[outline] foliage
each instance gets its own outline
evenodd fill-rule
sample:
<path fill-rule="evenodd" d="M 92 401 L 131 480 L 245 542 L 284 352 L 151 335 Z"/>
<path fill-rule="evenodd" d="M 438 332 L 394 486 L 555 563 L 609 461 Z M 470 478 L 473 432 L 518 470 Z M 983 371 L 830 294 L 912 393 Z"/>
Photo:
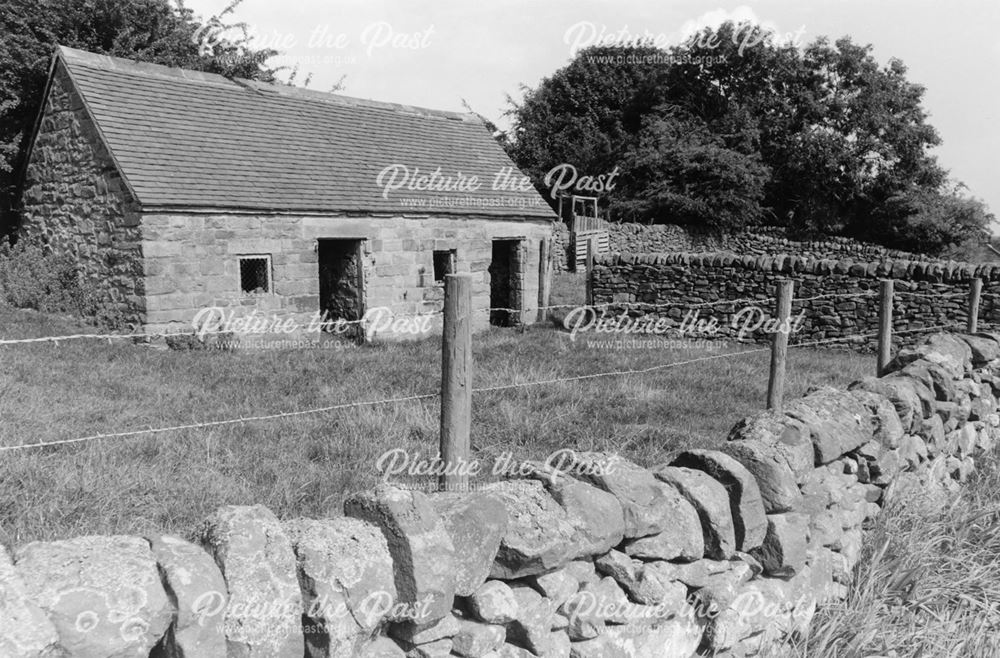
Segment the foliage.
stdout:
<path fill-rule="evenodd" d="M 83 310 L 82 306 L 81 282 L 75 261 L 70 254 L 55 255 L 46 253 L 42 245 L 30 240 L 22 240 L 13 246 L 6 242 L 0 245 L 0 302 L 19 308 L 27 308 L 45 312 L 79 312 Z"/>
<path fill-rule="evenodd" d="M 56 44 L 119 57 L 252 79 L 273 80 L 276 70 L 266 66 L 267 59 L 276 54 L 274 50 L 254 50 L 250 47 L 245 24 L 227 22 L 240 0 L 236 0 L 218 15 L 200 24 L 183 4 L 174 5 L 168 0 L 0 0 L 0 84 L 0 234 L 12 227 L 18 192 L 18 178 L 31 130 L 41 104 L 53 49 Z"/>
<path fill-rule="evenodd" d="M 512 129 L 505 136 L 507 149 L 518 164 L 540 182 L 546 169 L 566 161 L 585 174 L 599 174 L 622 165 L 620 186 L 602 201 L 621 219 L 689 223 L 730 230 L 763 221 L 787 227 L 792 233 L 844 235 L 877 241 L 893 247 L 943 254 L 979 237 L 992 217 L 982 203 L 959 195 L 930 150 L 941 142 L 922 105 L 924 88 L 907 80 L 905 65 L 894 58 L 881 67 L 868 47 L 843 38 L 833 43 L 822 37 L 803 49 L 769 40 L 758 26 L 729 22 L 664 51 L 651 47 L 602 46 L 581 51 L 569 64 L 526 92 L 522 103 L 511 102 Z"/>
<path fill-rule="evenodd" d="M 693 117 L 678 118 L 676 113 L 663 113 L 652 116 L 639 134 L 637 146 L 624 156 L 623 185 L 619 196 L 612 201 L 611 211 L 628 220 L 640 220 L 670 217 L 677 223 L 720 229 L 735 230 L 755 225 L 764 213 L 760 205 L 768 172 L 757 154 L 748 155 L 727 147 L 721 137 L 711 131 L 703 121 Z"/>
<path fill-rule="evenodd" d="M 13 245 L 8 241 L 0 242 L 0 306 L 37 310 L 46 313 L 64 313 L 91 318 L 100 326 L 112 329 L 119 329 L 127 326 L 127 320 L 119 307 L 114 305 L 97 291 L 83 275 L 74 256 L 65 252 L 56 254 L 35 239 L 22 239 Z"/>

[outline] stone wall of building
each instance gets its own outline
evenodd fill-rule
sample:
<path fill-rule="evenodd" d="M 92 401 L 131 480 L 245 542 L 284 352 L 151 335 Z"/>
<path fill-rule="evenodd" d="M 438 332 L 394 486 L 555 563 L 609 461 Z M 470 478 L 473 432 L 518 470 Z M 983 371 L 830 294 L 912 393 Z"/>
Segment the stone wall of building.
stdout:
<path fill-rule="evenodd" d="M 763 315 L 749 310 L 759 306 L 769 317 L 773 312 L 777 280 L 787 278 L 794 281 L 792 316 L 802 316 L 790 338 L 791 343 L 843 338 L 845 344 L 870 349 L 875 347 L 879 313 L 879 279 L 894 278 L 894 329 L 900 332 L 941 325 L 960 326 L 966 322 L 970 281 L 975 277 L 984 280 L 979 323 L 985 327 L 1000 326 L 1000 265 L 892 260 L 875 262 L 823 259 L 806 259 L 793 256 L 737 256 L 730 253 L 694 254 L 670 254 L 616 254 L 598 259 L 593 276 L 594 304 L 609 304 L 604 310 L 611 316 L 623 314 L 663 318 L 663 326 L 678 329 L 693 326 L 688 312 L 695 312 L 700 320 L 716 322 L 714 337 L 735 339 L 750 318 L 753 325 Z M 754 330 L 743 332 L 742 337 L 751 340 L 769 339 L 766 323 Z M 917 333 L 900 333 L 896 343 L 914 340 Z"/>
<path fill-rule="evenodd" d="M 192 533 L 195 544 L 175 536 L 94 536 L 0 548 L 0 654 L 14 658 L 106 656 L 264 656 L 268 658 L 436 656 L 502 657 L 774 655 L 776 644 L 807 631 L 818 606 L 843 603 L 862 549 L 864 523 L 877 515 L 888 501 L 940 510 L 982 458 L 994 458 L 999 423 L 1000 339 L 939 333 L 897 356 L 886 375 L 853 383 L 847 391 L 823 387 L 787 404 L 782 412 L 761 412 L 739 421 L 719 450 L 684 451 L 668 463 L 649 470 L 611 453 L 562 453 L 544 463 L 522 463 L 492 484 L 474 482 L 474 492 L 433 492 L 436 478 L 384 485 L 348 498 L 342 517 L 280 520 L 262 505 L 221 508 Z"/>
<path fill-rule="evenodd" d="M 61 66 L 54 79 L 27 167 L 22 203 L 24 221 L 20 234 L 41 240 L 58 253 L 70 253 L 77 259 L 85 288 L 94 294 L 106 317 L 114 317 L 139 325 L 144 311 L 144 302 L 139 215 L 130 195 L 79 96 L 73 89 Z"/>
<path fill-rule="evenodd" d="M 556 273 L 571 271 L 571 267 L 573 256 L 571 248 L 572 246 L 570 233 L 566 224 L 561 221 L 557 221 L 553 225 L 552 247 L 553 255 L 553 272 Z"/>
<path fill-rule="evenodd" d="M 472 308 L 481 310 L 474 316 L 474 328 L 481 329 L 489 325 L 491 252 L 493 239 L 523 239 L 524 254 L 521 291 L 524 323 L 534 322 L 538 303 L 538 265 L 541 239 L 552 236 L 551 223 L 476 218 L 376 216 L 263 216 L 194 213 L 186 214 L 146 214 L 142 221 L 148 331 L 190 331 L 193 317 L 207 306 L 229 309 L 238 316 L 251 313 L 291 320 L 300 325 L 307 325 L 319 311 L 318 239 L 362 239 L 366 308 L 387 307 L 395 317 L 438 312 L 443 308 L 443 284 L 434 281 L 433 251 L 456 250 L 456 271 L 474 274 Z M 267 256 L 272 264 L 272 291 L 260 294 L 241 294 L 238 258 L 255 255 Z M 375 331 L 375 337 L 406 337 L 410 333 L 389 328 Z M 435 331 L 441 327 L 439 314 L 429 320 Z"/>

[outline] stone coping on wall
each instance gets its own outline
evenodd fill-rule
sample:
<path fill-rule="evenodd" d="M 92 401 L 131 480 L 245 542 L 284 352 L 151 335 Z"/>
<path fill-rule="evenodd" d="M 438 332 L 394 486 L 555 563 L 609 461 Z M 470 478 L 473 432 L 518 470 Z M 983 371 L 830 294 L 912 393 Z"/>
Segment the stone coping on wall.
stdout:
<path fill-rule="evenodd" d="M 342 514 L 323 519 L 279 519 L 263 506 L 224 506 L 185 538 L 169 536 L 92 536 L 0 548 L 0 655 L 10 658 L 144 656 L 299 658 L 309 656 L 520 658 L 541 657 L 768 656 L 782 639 L 807 633 L 817 606 L 844 600 L 862 549 L 865 528 L 887 503 L 940 506 L 985 456 L 991 456 L 1000 433 L 1000 335 L 937 333 L 897 355 L 885 375 L 855 382 L 845 390 L 821 387 L 775 411 L 758 412 L 740 421 L 717 450 L 686 450 L 649 469 L 611 453 L 563 452 L 558 463 L 523 462 L 517 476 L 475 491 L 423 493 L 418 487 L 387 483 L 348 497 Z"/>
<path fill-rule="evenodd" d="M 914 281 L 947 282 L 961 282 L 979 278 L 987 282 L 1000 281 L 1000 263 L 973 264 L 954 261 L 920 261 L 893 259 L 865 262 L 846 259 L 812 259 L 784 254 L 767 256 L 751 255 L 742 256 L 727 252 L 705 253 L 662 253 L 630 254 L 616 253 L 599 256 L 594 260 L 597 265 L 673 265 L 695 267 L 730 267 L 792 275 L 798 273 L 822 275 L 838 274 L 871 279 L 890 278 Z"/>

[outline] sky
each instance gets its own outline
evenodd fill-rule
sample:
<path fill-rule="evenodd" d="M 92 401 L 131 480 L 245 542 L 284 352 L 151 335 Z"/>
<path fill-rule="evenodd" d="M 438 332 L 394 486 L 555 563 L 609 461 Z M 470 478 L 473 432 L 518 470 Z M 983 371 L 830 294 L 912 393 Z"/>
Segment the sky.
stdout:
<path fill-rule="evenodd" d="M 934 152 L 955 179 L 968 186 L 970 194 L 984 200 L 1000 216 L 1000 187 L 993 178 L 1000 152 L 1000 131 L 995 123 L 1000 97 L 1000 5 L 998 0 L 770 0 L 731 2 L 680 0 L 362 0 L 242 0 L 233 17 L 247 23 L 257 47 L 272 47 L 284 53 L 271 63 L 298 67 L 298 84 L 311 73 L 309 88 L 327 92 L 344 77 L 340 94 L 445 110 L 464 111 L 463 100 L 476 112 L 506 127 L 507 96 L 520 100 L 523 85 L 532 87 L 571 61 L 574 46 L 584 47 L 605 35 L 652 36 L 668 45 L 676 44 L 694 29 L 732 19 L 749 19 L 766 26 L 791 43 L 803 46 L 819 37 L 851 36 L 856 43 L 873 44 L 875 57 L 884 65 L 893 56 L 907 64 L 909 80 L 926 86 L 924 105 L 943 142 Z M 186 0 L 185 5 L 204 18 L 219 13 L 231 0 Z"/>

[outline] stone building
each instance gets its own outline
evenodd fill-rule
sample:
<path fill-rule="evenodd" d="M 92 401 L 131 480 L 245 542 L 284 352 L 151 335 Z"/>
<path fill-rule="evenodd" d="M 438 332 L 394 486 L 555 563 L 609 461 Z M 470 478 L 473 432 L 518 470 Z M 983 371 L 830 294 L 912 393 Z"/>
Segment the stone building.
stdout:
<path fill-rule="evenodd" d="M 541 246 L 551 235 L 556 215 L 516 168 L 476 116 L 371 101 L 136 62 L 59 47 L 53 58 L 43 109 L 37 121 L 25 174 L 22 235 L 41 237 L 54 251 L 72 253 L 100 298 L 129 321 L 150 331 L 183 330 L 206 307 L 306 323 L 317 318 L 356 320 L 373 314 L 404 316 L 440 310 L 445 272 L 473 273 L 474 327 L 534 321 L 539 303 Z M 386 323 L 374 330 L 380 337 L 393 333 Z M 517 312 L 485 312 L 498 306 Z"/>

